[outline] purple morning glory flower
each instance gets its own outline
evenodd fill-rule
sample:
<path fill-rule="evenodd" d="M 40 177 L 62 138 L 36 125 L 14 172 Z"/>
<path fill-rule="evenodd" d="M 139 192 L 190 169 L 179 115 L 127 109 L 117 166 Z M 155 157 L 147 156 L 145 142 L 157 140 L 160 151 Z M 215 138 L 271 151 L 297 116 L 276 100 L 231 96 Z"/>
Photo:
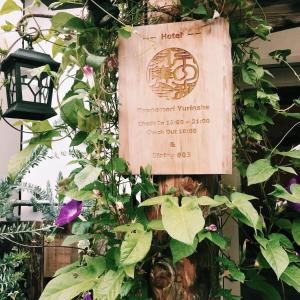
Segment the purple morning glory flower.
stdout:
<path fill-rule="evenodd" d="M 95 83 L 94 82 L 94 71 L 93 67 L 89 65 L 85 65 L 83 68 L 83 71 L 87 79 L 88 83 L 91 87 L 93 87 Z"/>
<path fill-rule="evenodd" d="M 64 225 L 68 223 L 69 223 L 75 219 L 80 215 L 83 208 L 83 206 L 82 201 L 78 201 L 73 199 L 66 203 L 61 207 L 60 212 L 56 220 L 55 221 L 55 225 L 60 226 Z"/>
<path fill-rule="evenodd" d="M 300 203 L 295 203 L 288 201 L 288 206 L 294 210 L 298 212 L 300 212 Z M 294 184 L 298 184 L 298 182 L 297 178 L 294 177 L 290 179 L 288 183 L 287 189 L 290 194 L 291 192 L 291 186 Z"/>
<path fill-rule="evenodd" d="M 208 226 L 204 228 L 208 231 L 215 232 L 217 231 L 217 226 L 215 224 L 211 224 Z"/>
<path fill-rule="evenodd" d="M 85 293 L 83 296 L 83 300 L 92 300 L 92 297 L 90 293 Z"/>
<path fill-rule="evenodd" d="M 83 68 L 83 71 L 86 76 L 92 76 L 93 74 L 93 67 L 89 65 L 85 65 Z"/>

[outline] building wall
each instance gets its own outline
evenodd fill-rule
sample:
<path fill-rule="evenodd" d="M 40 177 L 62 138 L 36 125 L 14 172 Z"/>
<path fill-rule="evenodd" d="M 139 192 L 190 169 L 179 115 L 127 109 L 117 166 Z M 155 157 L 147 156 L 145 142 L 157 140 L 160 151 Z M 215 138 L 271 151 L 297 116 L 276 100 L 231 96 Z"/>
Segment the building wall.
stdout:
<path fill-rule="evenodd" d="M 271 51 L 282 49 L 292 49 L 292 55 L 288 59 L 289 63 L 296 62 L 300 62 L 300 44 L 299 40 L 300 32 L 300 27 L 296 28 L 274 33 L 270 34 L 270 40 L 266 41 L 256 40 L 252 45 L 257 48 L 260 55 L 262 59 L 261 64 L 275 64 L 274 60 L 268 55 Z"/>
<path fill-rule="evenodd" d="M 0 178 L 7 176 L 7 167 L 9 158 L 20 150 L 20 133 L 17 131 L 11 128 L 2 120 L 0 120 Z M 15 41 L 19 37 L 17 33 L 13 32 L 8 33 L 0 33 L 0 47 L 5 49 L 9 47 L 12 43 L 11 41 Z M 0 88 L 0 101 L 3 112 L 6 108 L 6 95 L 5 88 Z M 14 12 L 6 16 L 11 20 L 17 20 L 21 18 L 22 14 L 21 12 Z M 6 17 L 2 16 L 0 18 L 0 26 L 5 24 Z M 21 46 L 20 40 L 14 47 L 13 49 L 16 49 Z M 0 79 L 2 84 L 3 77 L 1 73 Z M 13 123 L 15 120 L 8 119 L 9 122 Z M 3 5 L 1 0 L 0 5 Z"/>

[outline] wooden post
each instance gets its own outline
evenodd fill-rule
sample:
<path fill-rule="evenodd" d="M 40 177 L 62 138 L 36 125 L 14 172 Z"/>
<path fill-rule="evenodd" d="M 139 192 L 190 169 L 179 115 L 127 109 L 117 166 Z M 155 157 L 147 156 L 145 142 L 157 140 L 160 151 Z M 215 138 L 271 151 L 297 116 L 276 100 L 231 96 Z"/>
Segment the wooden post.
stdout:
<path fill-rule="evenodd" d="M 158 300 L 211 300 L 210 294 L 217 290 L 219 286 L 218 270 L 214 257 L 218 254 L 215 248 L 202 243 L 203 245 L 197 249 L 197 252 L 189 258 L 185 258 L 178 262 L 173 266 L 171 257 L 163 256 L 153 263 L 151 271 L 151 286 L 154 298 Z M 216 193 L 218 189 L 218 177 L 213 175 L 209 176 L 186 176 L 179 175 L 175 176 L 155 176 L 154 179 L 159 186 L 160 194 L 165 194 L 172 186 L 185 194 L 198 195 L 196 196 L 208 195 Z M 157 9 L 155 13 L 149 13 L 147 17 L 158 17 L 161 23 L 166 23 L 172 21 L 172 16 L 178 12 L 178 7 L 175 0 L 149 0 L 149 6 Z M 147 214 L 150 219 L 160 218 L 160 207 L 151 207 Z"/>
<path fill-rule="evenodd" d="M 161 300 L 213 300 L 212 294 L 219 288 L 218 268 L 215 258 L 218 254 L 218 248 L 203 242 L 198 247 L 196 252 L 192 256 L 185 258 L 173 265 L 171 254 L 163 255 L 154 262 L 151 269 L 150 281 L 154 299 Z M 210 176 L 156 176 L 155 180 L 159 185 L 160 193 L 165 194 L 171 187 L 175 187 L 181 192 L 187 195 L 193 195 L 202 196 L 217 193 L 219 184 L 217 176 L 212 175 Z M 160 217 L 160 212 L 159 207 L 151 207 L 148 213 L 148 217 L 152 219 Z M 203 214 L 207 216 L 207 211 Z"/>

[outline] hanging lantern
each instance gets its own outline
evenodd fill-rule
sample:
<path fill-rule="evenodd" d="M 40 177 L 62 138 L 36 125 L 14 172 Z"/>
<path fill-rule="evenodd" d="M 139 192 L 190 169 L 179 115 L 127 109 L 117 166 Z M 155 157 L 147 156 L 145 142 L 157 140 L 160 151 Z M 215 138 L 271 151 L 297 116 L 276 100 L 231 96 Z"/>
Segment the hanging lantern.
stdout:
<path fill-rule="evenodd" d="M 53 89 L 53 82 L 50 75 L 46 72 L 42 72 L 39 74 L 34 74 L 33 69 L 48 65 L 50 70 L 57 72 L 59 64 L 46 54 L 37 52 L 30 49 L 18 49 L 17 51 L 11 54 L 1 63 L 0 67 L 5 76 L 7 103 L 8 109 L 3 115 L 4 117 L 37 120 L 45 120 L 57 114 L 51 106 Z"/>

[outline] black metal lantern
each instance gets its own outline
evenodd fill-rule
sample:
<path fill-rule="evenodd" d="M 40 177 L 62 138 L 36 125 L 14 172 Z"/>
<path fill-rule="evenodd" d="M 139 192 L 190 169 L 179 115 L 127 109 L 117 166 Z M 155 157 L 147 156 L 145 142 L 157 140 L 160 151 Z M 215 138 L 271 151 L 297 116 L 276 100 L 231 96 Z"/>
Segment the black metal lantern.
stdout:
<path fill-rule="evenodd" d="M 13 118 L 17 118 L 35 120 L 45 120 L 57 114 L 51 106 L 53 89 L 53 82 L 50 76 L 47 72 L 42 72 L 39 74 L 33 74 L 32 69 L 48 65 L 51 71 L 57 71 L 60 64 L 53 60 L 49 55 L 31 50 L 32 49 L 18 49 L 17 51 L 11 54 L 1 63 L 0 67 L 5 76 L 6 89 L 8 109 L 3 115 L 4 117 Z"/>

